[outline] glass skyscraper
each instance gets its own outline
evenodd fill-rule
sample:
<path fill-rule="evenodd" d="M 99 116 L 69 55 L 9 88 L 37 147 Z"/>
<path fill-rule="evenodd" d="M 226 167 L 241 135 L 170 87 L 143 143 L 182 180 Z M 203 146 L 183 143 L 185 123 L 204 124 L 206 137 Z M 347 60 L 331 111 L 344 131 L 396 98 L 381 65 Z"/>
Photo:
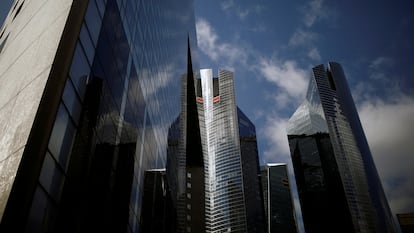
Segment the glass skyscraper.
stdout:
<path fill-rule="evenodd" d="M 256 130 L 254 125 L 246 115 L 237 107 L 238 124 L 240 141 L 240 148 L 242 164 L 243 182 L 244 189 L 248 232 L 265 232 L 265 227 L 266 223 L 264 211 L 262 186 L 260 180 L 260 172 L 258 151 L 256 134 Z"/>
<path fill-rule="evenodd" d="M 297 226 L 295 214 L 289 181 L 286 164 L 280 163 L 276 164 L 267 164 L 261 168 L 261 176 L 266 214 L 267 224 L 267 233 L 274 233 L 281 232 L 286 233 L 297 233 Z"/>
<path fill-rule="evenodd" d="M 181 76 L 188 72 L 188 46 L 192 49 L 194 70 L 198 70 L 193 2 L 189 0 L 170 1 L 120 0 L 16 0 L 0 32 L 0 232 L 139 232 L 145 170 L 165 167 L 168 143 L 168 130 L 180 113 Z"/>
<path fill-rule="evenodd" d="M 322 65 L 314 67 L 305 101 L 298 108 L 289 120 L 287 128 L 288 137 L 306 232 L 395 232 L 395 227 L 391 213 L 364 134 L 342 67 L 338 63 L 330 62 L 327 69 Z"/>
<path fill-rule="evenodd" d="M 204 158 L 204 162 L 206 178 L 205 184 L 206 186 L 206 232 L 264 232 L 263 225 L 256 223 L 259 229 L 254 229 L 250 221 L 257 221 L 247 217 L 251 215 L 252 211 L 258 211 L 250 209 L 256 201 L 258 208 L 262 205 L 260 201 L 260 195 L 257 196 L 246 193 L 252 191 L 255 187 L 259 187 L 257 153 L 253 145 L 247 145 L 247 138 L 249 137 L 255 141 L 255 136 L 254 127 L 242 113 L 238 118 L 238 109 L 235 102 L 234 84 L 233 73 L 223 70 L 219 70 L 218 77 L 213 77 L 212 69 L 202 69 L 200 72 L 201 79 L 198 80 L 198 95 L 197 99 Z M 246 165 L 243 169 L 243 158 L 247 158 L 257 163 L 251 164 L 249 169 Z M 242 148 L 250 148 L 248 149 L 254 152 L 249 154 L 247 149 L 244 156 L 241 150 L 241 144 L 246 145 Z M 239 123 L 244 124 L 243 129 L 239 129 Z M 250 180 L 244 179 L 244 175 L 252 178 Z M 245 137 L 246 141 L 241 140 L 241 136 Z"/>
<path fill-rule="evenodd" d="M 205 232 L 205 180 L 204 157 L 203 155 L 198 114 L 196 99 L 195 78 L 198 74 L 192 71 L 190 51 L 189 49 L 189 68 L 187 74 L 182 76 L 181 107 L 181 111 L 180 115 L 170 128 L 168 138 L 167 163 L 167 179 L 170 187 L 169 189 L 172 199 L 172 206 L 176 225 L 171 228 L 169 232 Z"/>

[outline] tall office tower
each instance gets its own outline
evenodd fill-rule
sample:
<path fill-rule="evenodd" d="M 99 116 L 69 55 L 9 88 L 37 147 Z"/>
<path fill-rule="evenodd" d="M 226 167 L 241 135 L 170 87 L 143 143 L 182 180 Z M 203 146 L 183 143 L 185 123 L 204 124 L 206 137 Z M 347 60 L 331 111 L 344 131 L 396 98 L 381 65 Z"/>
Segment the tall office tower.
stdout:
<path fill-rule="evenodd" d="M 202 69 L 200 72 L 201 78 L 198 82 L 198 108 L 203 149 L 206 179 L 206 232 L 221 232 L 225 231 L 238 232 L 248 232 L 248 229 L 254 229 L 254 226 L 249 226 L 250 220 L 246 219 L 250 214 L 252 204 L 247 202 L 257 200 L 247 200 L 251 195 L 246 194 L 247 191 L 252 189 L 256 186 L 244 186 L 244 175 L 249 176 L 257 176 L 258 171 L 254 169 L 258 164 L 253 164 L 251 168 L 243 169 L 242 164 L 242 158 L 240 144 L 238 115 L 235 101 L 234 84 L 233 74 L 228 71 L 220 70 L 217 78 L 213 78 L 212 69 Z M 256 154 L 247 156 L 247 152 L 244 157 L 257 156 L 257 151 Z M 252 172 L 252 174 L 243 174 L 243 172 Z M 252 180 L 246 181 L 246 185 Z M 249 128 L 251 123 L 247 122 Z"/>
<path fill-rule="evenodd" d="M 242 164 L 243 183 L 244 189 L 246 213 L 248 232 L 265 232 L 266 226 L 262 188 L 260 180 L 260 172 L 258 151 L 255 126 L 241 110 L 237 107 L 238 124 L 240 141 L 240 148 Z"/>
<path fill-rule="evenodd" d="M 287 130 L 292 158 L 306 232 L 395 232 L 395 227 L 391 213 L 364 134 L 342 67 L 338 63 L 330 62 L 327 70 L 321 65 L 314 67 L 306 98 L 289 120 Z"/>
<path fill-rule="evenodd" d="M 285 233 L 297 233 L 297 226 L 293 204 L 286 164 L 282 163 L 276 164 L 268 164 L 261 169 L 261 176 L 266 214 L 268 233 L 284 232 Z"/>
<path fill-rule="evenodd" d="M 174 122 L 180 113 L 181 75 L 188 72 L 187 38 L 189 37 L 193 55 L 197 48 L 193 4 L 191 0 L 168 1 L 120 0 L 15 0 L 0 33 L 0 232 L 7 232 L 127 232 L 138 232 L 141 210 L 144 179 L 144 170 L 165 166 L 169 126 Z M 198 71 L 196 60 L 192 63 Z"/>
<path fill-rule="evenodd" d="M 176 229 L 170 231 L 185 232 L 205 232 L 205 187 L 204 162 L 201 141 L 200 129 L 196 99 L 195 83 L 194 76 L 198 76 L 193 71 L 189 64 L 189 69 L 186 75 L 182 75 L 181 114 L 171 126 L 169 131 L 168 140 L 167 172 L 167 176 L 170 186 L 170 190 L 173 202 L 173 206 L 177 221 Z M 189 58 L 191 58 L 190 50 L 189 51 Z M 191 64 L 191 59 L 187 62 Z"/>

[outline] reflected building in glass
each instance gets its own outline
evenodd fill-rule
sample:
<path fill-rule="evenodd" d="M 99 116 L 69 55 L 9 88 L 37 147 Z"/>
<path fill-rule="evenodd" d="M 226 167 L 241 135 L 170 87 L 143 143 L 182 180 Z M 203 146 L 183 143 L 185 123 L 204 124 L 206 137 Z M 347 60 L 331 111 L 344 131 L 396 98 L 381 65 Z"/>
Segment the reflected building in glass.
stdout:
<path fill-rule="evenodd" d="M 139 232 L 145 170 L 165 167 L 168 144 L 168 130 L 180 113 L 181 75 L 188 72 L 188 66 L 198 70 L 194 12 L 192 0 L 171 1 L 117 0 L 16 0 L 0 32 L 0 232 Z M 193 63 L 188 62 L 188 47 L 192 48 Z"/>
<path fill-rule="evenodd" d="M 259 213 L 262 205 L 260 191 L 254 189 L 259 186 L 259 173 L 254 126 L 236 106 L 235 98 L 233 72 L 219 70 L 218 77 L 213 77 L 212 69 L 202 69 L 200 73 L 201 79 L 197 80 L 197 99 L 204 158 L 206 193 L 205 203 L 206 213 L 206 232 L 264 232 L 264 224 L 255 222 L 263 219 L 263 213 L 256 218 L 252 218 L 253 213 Z M 244 167 L 243 159 L 254 163 Z M 250 178 L 245 180 L 246 175 Z"/>
<path fill-rule="evenodd" d="M 298 108 L 289 120 L 287 130 L 291 154 L 306 232 L 395 232 L 395 227 L 392 216 L 363 131 L 341 64 L 330 62 L 327 69 L 322 65 L 314 67 L 305 100 Z"/>
<path fill-rule="evenodd" d="M 267 223 L 267 233 L 274 233 L 281 232 L 288 233 L 297 233 L 297 225 L 295 215 L 295 210 L 293 206 L 293 202 L 287 170 L 286 164 L 282 163 L 276 163 L 274 164 L 267 164 L 261 168 L 261 177 L 265 207 Z"/>

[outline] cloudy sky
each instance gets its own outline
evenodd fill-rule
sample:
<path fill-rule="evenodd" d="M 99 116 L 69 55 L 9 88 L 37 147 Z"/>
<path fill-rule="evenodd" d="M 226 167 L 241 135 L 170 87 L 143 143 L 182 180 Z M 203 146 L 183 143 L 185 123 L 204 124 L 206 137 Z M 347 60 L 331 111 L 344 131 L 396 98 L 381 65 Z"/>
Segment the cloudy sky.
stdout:
<path fill-rule="evenodd" d="M 341 62 L 347 76 L 374 159 L 393 213 L 414 212 L 414 144 L 412 138 L 414 127 L 414 2 L 407 0 L 330 1 L 318 0 L 277 1 L 271 0 L 195 0 L 196 20 L 201 68 L 223 69 L 234 71 L 236 84 L 236 96 L 238 104 L 245 113 L 256 125 L 261 163 L 270 162 L 285 162 L 291 164 L 287 139 L 285 129 L 287 120 L 304 98 L 312 67 L 330 61 Z M 8 0 L 0 0 L 0 22 L 2 22 L 12 1 Z"/>
<path fill-rule="evenodd" d="M 312 67 L 330 61 L 342 63 L 379 173 L 391 207 L 394 214 L 414 211 L 414 145 L 412 137 L 414 130 L 414 3 L 408 0 L 382 1 L 334 1 L 314 0 L 310 1 L 238 0 L 195 0 L 196 20 L 201 68 L 213 68 L 216 75 L 218 69 L 234 70 L 235 76 L 237 104 L 256 125 L 261 163 L 270 162 L 284 162 L 291 164 L 287 139 L 285 129 L 287 120 L 304 98 Z"/>

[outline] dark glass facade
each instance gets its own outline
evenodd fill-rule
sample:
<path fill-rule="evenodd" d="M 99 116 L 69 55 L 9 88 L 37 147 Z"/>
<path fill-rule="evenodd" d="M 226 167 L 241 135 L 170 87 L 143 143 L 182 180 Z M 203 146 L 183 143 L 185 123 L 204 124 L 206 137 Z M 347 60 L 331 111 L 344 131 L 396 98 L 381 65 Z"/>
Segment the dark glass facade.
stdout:
<path fill-rule="evenodd" d="M 83 3 L 85 14 L 79 13 L 76 19 L 69 18 L 64 32 L 78 31 L 79 35 L 70 35 L 76 39 L 72 53 L 57 54 L 57 57 L 69 57 L 62 92 L 57 88 L 55 92 L 60 99 L 57 109 L 49 108 L 50 115 L 56 113 L 49 135 L 42 135 L 48 142 L 39 165 L 39 176 L 33 175 L 32 178 L 37 184 L 26 210 L 27 221 L 21 219 L 26 232 L 139 232 L 144 184 L 144 170 L 165 167 L 168 143 L 168 130 L 180 113 L 181 75 L 188 72 L 188 46 L 192 47 L 194 69 L 198 68 L 193 2 L 189 0 L 172 1 L 118 0 L 92 0 L 84 2 L 73 0 L 73 12 Z"/>
<path fill-rule="evenodd" d="M 168 184 L 165 169 L 153 169 L 145 171 L 142 207 L 142 214 L 140 226 L 140 232 L 145 233 L 165 233 L 172 232 L 173 222 L 174 220 L 172 215 L 171 203 L 170 196 L 168 190 Z"/>
<path fill-rule="evenodd" d="M 241 110 L 237 107 L 238 124 L 240 141 L 240 147 L 243 175 L 243 182 L 245 198 L 245 203 L 247 224 L 248 232 L 265 232 L 265 216 L 264 212 L 262 188 L 260 180 L 260 172 L 258 151 L 255 126 Z"/>
<path fill-rule="evenodd" d="M 318 226 L 312 225 L 316 220 L 312 220 L 313 213 L 324 212 L 323 208 L 327 208 L 340 217 L 337 221 L 326 219 L 328 223 L 324 225 L 326 232 L 336 231 L 351 232 L 395 232 L 395 227 L 392 216 L 365 137 L 342 67 L 338 63 L 330 62 L 327 70 L 322 64 L 313 68 L 313 76 L 310 82 L 306 99 L 289 120 L 287 129 L 291 153 L 295 171 L 304 217 L 306 232 L 318 232 Z M 313 190 L 327 196 L 320 199 L 307 191 Z M 314 205 L 313 199 L 320 201 L 321 205 Z M 328 204 L 336 202 L 337 206 Z"/>
<path fill-rule="evenodd" d="M 169 129 L 168 142 L 167 171 L 167 176 L 170 186 L 170 191 L 172 198 L 172 206 L 174 213 L 174 218 L 176 223 L 175 228 L 170 230 L 172 232 L 205 232 L 205 190 L 204 159 L 202 150 L 200 130 L 196 100 L 195 77 L 197 73 L 193 72 L 191 67 L 191 55 L 189 50 L 188 72 L 181 77 L 182 82 L 181 103 L 181 114 Z"/>
<path fill-rule="evenodd" d="M 262 167 L 261 172 L 261 178 L 263 190 L 264 203 L 266 207 L 267 231 L 269 233 L 283 232 L 284 233 L 297 233 L 297 226 L 290 188 L 286 164 L 268 164 Z"/>
<path fill-rule="evenodd" d="M 306 232 L 332 232 L 333 228 L 337 232 L 354 232 L 352 221 L 348 208 L 344 191 L 341 183 L 341 179 L 335 159 L 329 136 L 327 133 L 317 133 L 312 135 L 303 135 L 295 136 L 289 135 L 289 142 L 292 155 L 292 159 L 301 207 Z"/>

